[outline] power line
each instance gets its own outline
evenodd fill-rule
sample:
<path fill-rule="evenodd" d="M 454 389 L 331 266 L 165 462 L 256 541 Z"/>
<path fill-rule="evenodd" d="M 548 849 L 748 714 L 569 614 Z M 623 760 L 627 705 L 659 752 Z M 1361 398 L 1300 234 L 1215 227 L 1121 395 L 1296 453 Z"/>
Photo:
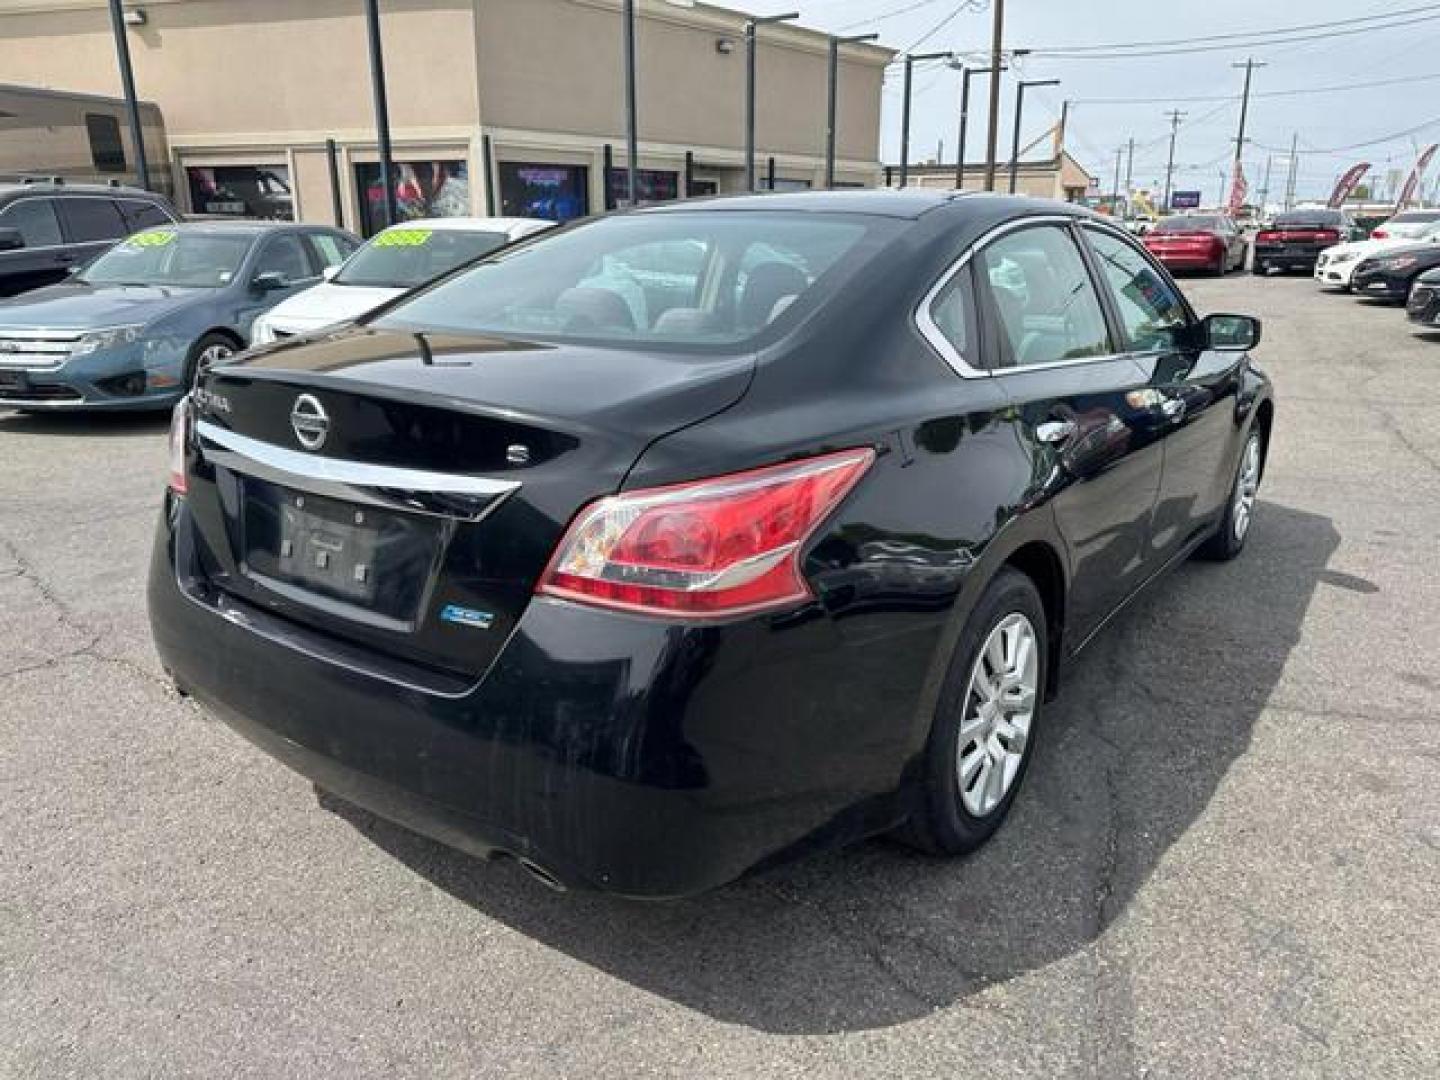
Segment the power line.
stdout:
<path fill-rule="evenodd" d="M 1420 75 L 1337 85 L 1258 92 L 1252 93 L 1252 99 L 1289 97 L 1395 86 L 1440 79 L 1440 73 Z M 1231 103 L 1240 101 L 1240 95 L 1212 95 L 1208 96 L 1188 97 L 1077 99 L 1071 100 L 1074 105 L 1140 105 L 1165 104 L 1196 104 L 1220 101 Z"/>
<path fill-rule="evenodd" d="M 1057 46 L 1052 49 L 1034 49 L 1035 53 L 1056 51 L 1073 52 L 1108 51 L 1137 48 L 1151 48 L 1180 45 L 1187 45 L 1198 42 L 1232 41 L 1236 39 L 1262 37 L 1355 25 L 1361 23 L 1381 21 L 1427 11 L 1440 10 L 1440 4 L 1431 3 L 1411 8 L 1346 19 L 1265 30 L 1242 31 L 1223 34 L 1194 36 L 1183 39 L 1173 39 L 1100 45 Z"/>
<path fill-rule="evenodd" d="M 1249 40 L 1207 45 L 1125 52 L 1079 52 L 1061 49 L 1032 49 L 1030 55 L 1050 59 L 1079 60 L 1119 60 L 1225 51 L 1241 48 L 1264 48 L 1279 45 L 1313 41 L 1404 27 L 1440 19 L 1440 12 L 1409 19 L 1307 35 L 1274 38 L 1270 40 Z"/>
<path fill-rule="evenodd" d="M 1416 126 L 1391 135 L 1341 147 L 1323 149 L 1319 148 L 1307 149 L 1306 153 L 1319 154 L 1339 154 L 1370 147 L 1408 137 L 1440 124 L 1440 117 L 1435 117 Z M 1284 148 L 1272 147 L 1252 140 L 1251 144 L 1259 148 L 1274 152 L 1284 152 Z"/>

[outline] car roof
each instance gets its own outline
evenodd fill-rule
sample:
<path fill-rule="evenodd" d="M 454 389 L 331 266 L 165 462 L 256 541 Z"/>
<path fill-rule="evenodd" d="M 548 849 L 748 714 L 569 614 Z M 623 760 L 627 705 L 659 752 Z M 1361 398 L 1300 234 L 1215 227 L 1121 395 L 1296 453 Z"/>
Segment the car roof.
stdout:
<path fill-rule="evenodd" d="M 529 225 L 554 226 L 554 222 L 544 219 L 521 217 L 502 217 L 461 216 L 457 217 L 423 218 L 399 222 L 383 231 L 391 229 L 422 228 L 438 231 L 509 231 Z"/>
<path fill-rule="evenodd" d="M 648 206 L 631 212 L 645 214 L 683 212 L 697 209 L 727 211 L 744 210 L 861 214 L 913 220 L 936 210 L 983 210 L 985 216 L 1059 211 L 1088 216 L 1088 211 L 1079 205 L 1045 199 L 989 192 L 926 188 L 886 189 L 882 188 L 771 192 L 705 197 Z"/>
<path fill-rule="evenodd" d="M 153 229 L 177 230 L 191 233 L 257 235 L 275 232 L 298 231 L 335 231 L 330 226 L 252 219 L 185 221 L 154 226 Z"/>
<path fill-rule="evenodd" d="M 0 199 L 20 194 L 49 196 L 71 194 L 135 198 L 145 198 L 160 202 L 165 201 L 163 196 L 137 187 L 121 185 L 93 184 L 40 181 L 25 182 L 0 182 Z"/>

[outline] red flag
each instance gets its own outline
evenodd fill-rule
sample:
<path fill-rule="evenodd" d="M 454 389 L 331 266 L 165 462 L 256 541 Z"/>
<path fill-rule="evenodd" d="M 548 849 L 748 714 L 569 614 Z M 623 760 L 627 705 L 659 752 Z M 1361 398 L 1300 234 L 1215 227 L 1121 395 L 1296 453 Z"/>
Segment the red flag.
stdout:
<path fill-rule="evenodd" d="M 1238 212 L 1244 203 L 1248 190 L 1248 186 L 1243 173 L 1243 166 L 1237 161 L 1229 198 L 1227 206 L 1230 213 L 1234 214 Z"/>
<path fill-rule="evenodd" d="M 1440 144 L 1431 144 L 1420 155 L 1397 200 L 1396 208 L 1403 208 L 1411 199 L 1422 178 L 1424 172 Z"/>
<path fill-rule="evenodd" d="M 1327 203 L 1327 207 L 1331 209 L 1339 209 L 1371 166 L 1369 162 L 1361 162 L 1353 166 L 1340 177 Z"/>

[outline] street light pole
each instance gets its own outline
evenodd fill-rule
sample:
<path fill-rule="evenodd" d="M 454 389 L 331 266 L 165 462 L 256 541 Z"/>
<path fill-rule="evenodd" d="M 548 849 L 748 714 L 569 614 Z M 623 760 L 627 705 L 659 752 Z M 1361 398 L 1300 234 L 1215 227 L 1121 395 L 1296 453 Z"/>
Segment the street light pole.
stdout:
<path fill-rule="evenodd" d="M 1018 157 L 1020 150 L 1021 127 L 1025 90 L 1029 87 L 1054 86 L 1060 83 L 1060 79 L 1048 79 L 1046 80 L 1021 80 L 1017 82 L 1017 91 L 1013 132 L 1011 157 L 1009 169 L 1008 193 L 1016 194 L 1018 174 Z"/>
<path fill-rule="evenodd" d="M 636 52 L 636 19 L 635 0 L 623 0 L 623 49 L 625 73 L 625 90 L 627 170 L 626 185 L 628 205 L 633 209 L 638 203 L 638 138 Z M 608 187 L 609 176 L 604 180 Z"/>
<path fill-rule="evenodd" d="M 378 7 L 378 0 L 366 0 L 366 11 L 372 85 L 382 186 L 384 227 L 395 224 L 396 210 L 391 140 Z"/>
<path fill-rule="evenodd" d="M 844 37 L 831 36 L 829 42 L 825 182 L 825 188 L 833 188 L 835 180 L 835 170 L 837 127 L 838 74 L 839 45 L 872 41 L 879 39 L 879 34 L 871 33 Z"/>
<path fill-rule="evenodd" d="M 746 55 L 745 154 L 745 190 L 752 193 L 755 189 L 755 118 L 757 30 L 759 26 L 799 19 L 798 11 L 774 15 L 749 18 L 745 25 Z"/>
<path fill-rule="evenodd" d="M 992 36 L 990 66 L 992 77 L 989 92 L 989 109 L 985 186 L 986 191 L 993 191 L 995 187 L 996 159 L 998 132 L 999 102 L 1004 20 L 1004 0 L 993 0 Z"/>
<path fill-rule="evenodd" d="M 899 188 L 907 187 L 910 126 L 912 97 L 913 64 L 917 61 L 926 61 L 940 59 L 953 60 L 953 53 L 946 52 L 920 54 L 906 54 L 904 68 L 901 146 L 899 181 Z"/>
<path fill-rule="evenodd" d="M 149 190 L 150 186 L 148 163 L 128 41 L 122 4 L 122 0 L 110 0 L 109 7 L 118 63 L 134 151 L 139 187 Z"/>
<path fill-rule="evenodd" d="M 960 109 L 956 174 L 956 190 L 962 190 L 964 185 L 964 175 L 968 120 L 968 113 L 971 76 L 993 74 L 993 69 L 989 67 L 979 68 L 969 68 L 961 66 L 962 76 L 962 87 Z"/>

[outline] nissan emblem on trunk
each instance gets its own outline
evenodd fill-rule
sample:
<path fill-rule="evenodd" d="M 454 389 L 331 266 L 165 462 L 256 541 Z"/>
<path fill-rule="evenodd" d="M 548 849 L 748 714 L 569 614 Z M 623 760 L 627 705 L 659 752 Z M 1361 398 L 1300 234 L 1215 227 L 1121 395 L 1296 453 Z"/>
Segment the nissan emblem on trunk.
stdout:
<path fill-rule="evenodd" d="M 324 408 L 316 398 L 309 394 L 302 394 L 296 399 L 290 415 L 291 425 L 297 439 L 304 448 L 317 451 L 324 443 L 329 433 L 329 418 Z"/>

